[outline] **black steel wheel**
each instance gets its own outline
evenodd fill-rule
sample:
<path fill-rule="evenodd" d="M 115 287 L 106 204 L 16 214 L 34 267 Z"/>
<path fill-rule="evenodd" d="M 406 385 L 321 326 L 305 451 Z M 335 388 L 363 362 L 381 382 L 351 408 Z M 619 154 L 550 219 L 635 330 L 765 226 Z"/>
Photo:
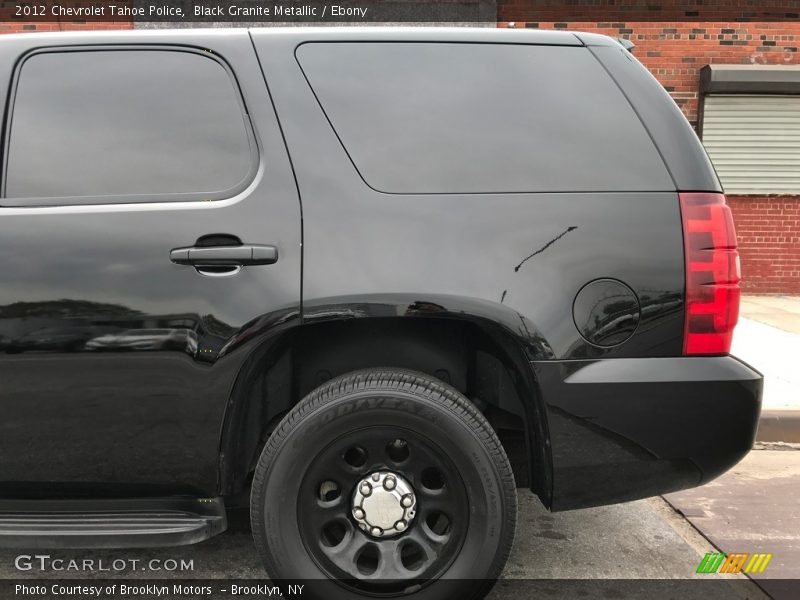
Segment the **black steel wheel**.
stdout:
<path fill-rule="evenodd" d="M 253 482 L 251 513 L 255 543 L 271 578 L 307 583 L 306 597 L 340 599 L 371 597 L 480 598 L 487 593 L 506 561 L 512 543 L 516 517 L 515 485 L 509 462 L 496 436 L 479 411 L 460 392 L 427 375 L 402 370 L 374 369 L 352 373 L 325 384 L 307 396 L 284 419 L 269 440 L 261 456 Z"/>
<path fill-rule="evenodd" d="M 347 581 L 360 589 L 381 590 L 407 586 L 408 582 L 434 580 L 444 573 L 460 550 L 469 520 L 469 504 L 464 483 L 452 462 L 436 444 L 414 431 L 400 427 L 374 426 L 345 433 L 319 453 L 304 476 L 300 491 L 297 520 L 308 551 L 328 577 Z M 376 523 L 377 516 L 370 518 L 369 507 L 380 503 L 389 520 Z M 368 497 L 359 494 L 361 485 L 372 486 Z M 402 497 L 408 498 L 409 507 L 402 507 Z M 401 486 L 408 491 L 399 494 L 395 491 Z M 385 490 L 387 483 L 393 481 L 392 490 Z M 362 502 L 356 506 L 357 496 Z"/>

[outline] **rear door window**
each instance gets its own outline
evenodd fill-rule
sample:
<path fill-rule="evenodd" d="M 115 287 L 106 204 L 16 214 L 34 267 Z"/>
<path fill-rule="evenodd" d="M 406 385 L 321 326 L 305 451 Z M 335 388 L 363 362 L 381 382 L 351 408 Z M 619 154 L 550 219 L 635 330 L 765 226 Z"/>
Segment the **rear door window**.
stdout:
<path fill-rule="evenodd" d="M 239 91 L 228 68 L 218 59 L 203 52 L 143 48 L 37 52 L 27 57 L 18 72 L 7 136 L 4 188 L 6 205 L 138 202 L 174 200 L 214 200 L 234 194 L 252 178 L 257 157 L 254 139 Z"/>
<path fill-rule="evenodd" d="M 465 193 L 619 191 L 661 191 L 675 188 L 644 126 L 611 78 L 586 48 L 526 45 L 437 43 L 308 43 L 297 48 L 296 57 L 321 106 L 358 172 L 370 187 L 386 193 Z"/>

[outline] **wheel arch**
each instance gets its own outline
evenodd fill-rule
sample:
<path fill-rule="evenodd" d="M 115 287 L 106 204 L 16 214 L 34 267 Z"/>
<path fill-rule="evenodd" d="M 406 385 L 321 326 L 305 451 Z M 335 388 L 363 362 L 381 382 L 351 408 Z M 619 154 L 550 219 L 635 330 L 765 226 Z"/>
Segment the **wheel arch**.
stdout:
<path fill-rule="evenodd" d="M 231 496 L 243 491 L 269 433 L 292 406 L 318 385 L 345 372 L 372 367 L 398 367 L 425 372 L 456 387 L 480 407 L 498 433 L 512 461 L 519 487 L 530 487 L 548 507 L 551 501 L 552 471 L 547 415 L 529 360 L 552 358 L 552 351 L 536 327 L 516 311 L 496 303 L 453 296 L 392 295 L 328 298 L 305 303 L 301 322 L 255 345 L 240 369 L 230 395 L 221 430 L 218 477 L 220 493 Z M 515 437 L 519 425 L 521 437 Z"/>

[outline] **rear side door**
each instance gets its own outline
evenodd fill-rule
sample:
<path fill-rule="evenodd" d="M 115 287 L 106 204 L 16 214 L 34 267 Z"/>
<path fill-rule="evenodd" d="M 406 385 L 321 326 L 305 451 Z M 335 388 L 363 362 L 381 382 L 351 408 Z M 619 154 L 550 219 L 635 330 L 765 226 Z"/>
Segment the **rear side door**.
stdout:
<path fill-rule="evenodd" d="M 265 82 L 246 31 L 220 32 L 182 32 L 23 37 L 1 40 L 0 80 L 10 82 L 4 130 L 2 196 L 0 200 L 0 453 L 0 496 L 18 495 L 31 488 L 44 493 L 98 492 L 136 495 L 149 488 L 212 494 L 216 488 L 221 424 L 236 376 L 251 349 L 262 341 L 274 322 L 288 328 L 300 314 L 300 210 L 296 187 Z"/>

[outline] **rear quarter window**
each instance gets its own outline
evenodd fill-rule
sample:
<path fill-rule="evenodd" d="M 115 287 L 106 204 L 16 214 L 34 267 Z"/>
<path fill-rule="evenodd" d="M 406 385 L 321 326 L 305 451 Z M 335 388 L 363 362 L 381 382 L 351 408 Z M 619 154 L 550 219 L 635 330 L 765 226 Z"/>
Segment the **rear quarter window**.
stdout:
<path fill-rule="evenodd" d="M 527 45 L 445 43 L 305 43 L 296 50 L 296 58 L 329 121 L 363 180 L 375 190 L 397 194 L 617 191 L 661 191 L 675 188 L 644 126 L 610 77 L 586 48 Z"/>

